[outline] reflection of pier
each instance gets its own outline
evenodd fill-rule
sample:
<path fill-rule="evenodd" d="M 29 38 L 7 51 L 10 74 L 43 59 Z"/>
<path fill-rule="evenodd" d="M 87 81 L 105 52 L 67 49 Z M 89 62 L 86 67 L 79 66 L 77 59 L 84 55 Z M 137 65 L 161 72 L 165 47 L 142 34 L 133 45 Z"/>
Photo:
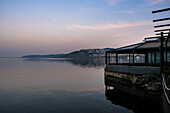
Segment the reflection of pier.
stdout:
<path fill-rule="evenodd" d="M 134 86 L 123 85 L 117 82 L 115 82 L 109 78 L 105 76 L 105 84 L 106 88 L 105 93 L 106 99 L 112 102 L 113 104 L 122 106 L 123 107 L 128 108 L 126 109 L 132 110 L 136 113 L 162 113 L 161 108 L 161 102 L 160 95 L 155 94 L 153 93 L 145 92 L 141 90 Z"/>

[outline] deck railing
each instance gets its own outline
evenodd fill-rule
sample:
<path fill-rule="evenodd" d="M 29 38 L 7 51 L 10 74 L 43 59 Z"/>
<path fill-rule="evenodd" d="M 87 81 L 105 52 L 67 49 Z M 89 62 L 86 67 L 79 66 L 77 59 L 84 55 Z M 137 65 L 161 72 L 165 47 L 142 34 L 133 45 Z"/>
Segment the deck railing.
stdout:
<path fill-rule="evenodd" d="M 167 87 L 165 77 L 163 73 L 162 74 L 162 78 L 163 92 L 164 94 L 168 103 L 169 105 L 170 103 L 170 88 Z"/>

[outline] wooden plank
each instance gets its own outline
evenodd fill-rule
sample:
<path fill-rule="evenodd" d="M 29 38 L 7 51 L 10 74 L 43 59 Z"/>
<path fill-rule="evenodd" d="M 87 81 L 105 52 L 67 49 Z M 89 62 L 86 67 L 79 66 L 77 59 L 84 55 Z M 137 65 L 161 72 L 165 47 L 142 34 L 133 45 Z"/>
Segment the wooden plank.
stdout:
<path fill-rule="evenodd" d="M 169 31 L 170 29 L 163 29 L 161 30 L 155 30 L 155 32 L 160 32 L 165 31 Z"/>
<path fill-rule="evenodd" d="M 169 34 L 169 32 L 164 32 L 166 33 L 162 33 L 165 34 Z M 156 33 L 158 34 L 154 34 L 157 35 L 161 35 L 161 33 Z"/>
<path fill-rule="evenodd" d="M 163 24 L 165 25 L 160 25 L 154 26 L 154 28 L 163 27 L 165 27 L 170 26 L 170 24 Z"/>
<path fill-rule="evenodd" d="M 170 11 L 170 8 L 166 8 L 164 9 L 163 9 L 152 11 L 152 14 L 161 12 Z"/>
<path fill-rule="evenodd" d="M 153 20 L 153 22 L 157 22 L 161 21 L 170 20 L 170 18 L 161 18 L 163 19 L 159 19 Z"/>
<path fill-rule="evenodd" d="M 160 38 L 160 36 L 155 36 L 157 37 L 150 37 L 144 38 L 144 40 L 149 39 Z"/>

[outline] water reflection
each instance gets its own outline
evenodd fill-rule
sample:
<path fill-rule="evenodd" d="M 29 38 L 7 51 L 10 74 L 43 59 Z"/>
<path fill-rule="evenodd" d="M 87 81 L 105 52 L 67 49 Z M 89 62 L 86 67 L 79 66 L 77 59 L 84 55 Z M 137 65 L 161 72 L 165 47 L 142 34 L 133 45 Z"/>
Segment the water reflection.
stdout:
<path fill-rule="evenodd" d="M 104 63 L 104 59 L 42 59 L 0 59 L 0 113 L 62 113 L 115 113 L 133 113 L 132 109 L 123 104 L 118 102 L 123 96 L 119 96 L 122 92 L 115 94 L 110 93 L 110 89 L 105 92 L 104 77 L 103 73 L 104 73 L 103 67 Z M 105 79 L 105 85 L 110 86 L 106 80 Z M 111 101 L 114 97 L 118 96 L 116 100 Z M 128 102 L 132 105 L 133 103 Z"/>
<path fill-rule="evenodd" d="M 104 67 L 104 63 L 105 59 L 103 58 L 47 58 L 45 59 L 22 59 L 25 61 L 42 61 L 57 62 L 66 62 L 70 63 L 74 65 L 77 65 L 83 67 L 90 67 L 88 68 L 93 67 Z"/>
<path fill-rule="evenodd" d="M 104 91 L 104 86 L 103 69 L 102 67 L 98 68 L 94 67 L 86 68 L 89 63 L 92 65 L 93 66 L 102 65 L 97 63 L 93 65 L 94 62 L 84 63 L 82 62 L 86 62 L 81 60 L 79 64 L 77 60 L 62 61 L 62 59 L 58 61 L 51 59 L 35 59 L 30 60 L 14 59 L 0 59 L 0 113 L 67 113 L 71 112 L 72 113 L 113 113 L 114 108 L 111 103 L 105 100 Z M 121 113 L 120 111 L 115 113 Z"/>
<path fill-rule="evenodd" d="M 122 83 L 117 83 L 116 81 L 112 81 L 116 79 L 117 78 L 112 79 L 112 77 L 105 77 L 105 93 L 106 99 L 112 102 L 112 104 L 121 106 L 133 111 L 135 113 L 162 113 L 161 108 L 161 102 L 160 97 L 159 95 L 146 92 L 140 90 L 135 87 L 131 86 L 127 86 L 120 84 Z"/>

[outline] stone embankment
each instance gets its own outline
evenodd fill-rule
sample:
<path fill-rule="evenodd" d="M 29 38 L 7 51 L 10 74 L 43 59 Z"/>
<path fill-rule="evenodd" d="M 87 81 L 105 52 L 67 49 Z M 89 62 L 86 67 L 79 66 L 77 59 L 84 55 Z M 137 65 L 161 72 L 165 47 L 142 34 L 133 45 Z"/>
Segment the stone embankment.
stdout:
<path fill-rule="evenodd" d="M 127 85 L 133 85 L 138 87 L 142 89 L 152 91 L 159 92 L 161 87 L 161 79 L 158 75 L 148 74 L 139 75 L 137 74 L 123 73 L 117 72 L 105 71 L 105 78 L 106 76 L 108 80 L 109 79 L 114 82 L 116 82 Z"/>

